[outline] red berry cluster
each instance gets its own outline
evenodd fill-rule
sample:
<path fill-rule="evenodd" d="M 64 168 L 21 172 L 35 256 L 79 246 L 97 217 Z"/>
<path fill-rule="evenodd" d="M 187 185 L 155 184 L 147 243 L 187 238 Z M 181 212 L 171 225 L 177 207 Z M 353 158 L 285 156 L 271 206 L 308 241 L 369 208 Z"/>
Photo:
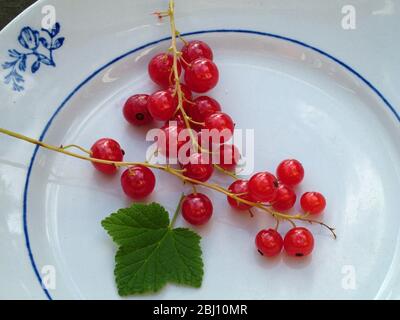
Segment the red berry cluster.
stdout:
<path fill-rule="evenodd" d="M 189 140 L 179 140 L 179 133 L 187 127 L 183 117 L 185 117 L 191 121 L 190 129 L 195 130 L 196 138 L 200 151 L 188 154 L 189 160 L 181 164 L 186 177 L 203 182 L 207 181 L 213 173 L 214 169 L 213 163 L 218 163 L 223 170 L 234 170 L 240 157 L 239 151 L 235 146 L 223 143 L 232 137 L 234 128 L 233 120 L 226 114 L 221 112 L 221 105 L 214 99 L 205 95 L 194 98 L 192 92 L 204 93 L 215 87 L 219 79 L 219 71 L 213 60 L 213 53 L 211 49 L 205 42 L 196 40 L 185 43 L 181 50 L 181 54 L 176 66 L 179 76 L 184 72 L 184 79 L 186 84 L 178 83 L 183 97 L 182 105 L 184 114 L 179 110 L 177 88 L 173 72 L 174 62 L 174 56 L 168 53 L 161 53 L 154 56 L 149 62 L 148 71 L 150 78 L 162 88 L 151 94 L 135 94 L 127 100 L 123 108 L 123 113 L 126 120 L 133 125 L 138 126 L 148 125 L 154 120 L 166 122 L 161 128 L 164 133 L 158 140 L 158 151 L 169 159 L 171 150 L 178 152 Z M 155 183 L 154 175 L 149 168 L 139 165 L 126 169 L 121 178 L 122 188 L 127 195 L 134 199 L 141 199 L 147 196 L 153 191 Z M 118 161 L 123 161 L 123 151 L 117 142 L 111 139 L 101 139 L 92 146 L 92 157 L 105 160 Z M 113 174 L 118 170 L 114 165 L 94 163 L 96 168 L 106 174 Z M 214 132 L 218 134 L 226 132 L 217 143 L 217 151 L 214 155 L 211 151 L 215 146 L 211 137 L 203 132 Z M 208 207 L 212 210 L 212 204 Z"/>
<path fill-rule="evenodd" d="M 234 170 L 240 157 L 238 149 L 234 145 L 224 144 L 233 136 L 234 124 L 230 116 L 222 112 L 220 104 L 211 97 L 202 95 L 194 98 L 192 92 L 205 93 L 217 85 L 219 78 L 219 71 L 213 60 L 213 53 L 211 49 L 205 42 L 196 40 L 185 43 L 181 51 L 181 57 L 178 63 L 178 73 L 184 72 L 184 78 L 185 84 L 181 83 L 180 88 L 183 94 L 183 104 L 184 114 L 178 109 L 178 100 L 176 96 L 176 85 L 172 76 L 173 56 L 168 54 L 159 54 L 152 58 L 148 67 L 150 78 L 160 86 L 169 87 L 152 94 L 148 100 L 147 109 L 150 115 L 156 120 L 167 121 L 162 129 L 164 133 L 158 141 L 158 151 L 168 158 L 172 156 L 169 151 L 178 152 L 189 140 L 179 140 L 179 133 L 186 128 L 185 115 L 190 121 L 190 128 L 197 131 L 196 142 L 201 151 L 184 154 L 189 157 L 187 161 L 181 163 L 184 176 L 202 182 L 209 180 L 214 171 L 213 163 L 217 163 L 224 170 Z M 182 213 L 185 220 L 194 225 L 203 225 L 211 218 L 213 211 L 213 206 L 211 201 L 205 194 L 195 192 L 186 196 L 182 204 Z M 213 140 L 209 132 L 217 132 L 219 141 Z M 217 152 L 213 155 L 211 151 L 215 141 L 218 145 Z M 128 104 L 124 107 L 135 109 Z"/>
<path fill-rule="evenodd" d="M 181 50 L 180 58 L 177 62 L 177 68 L 179 76 L 184 72 L 185 83 L 179 83 L 183 98 L 182 104 L 184 115 L 178 106 L 177 88 L 173 74 L 174 60 L 173 55 L 166 53 L 159 53 L 151 59 L 148 66 L 148 72 L 151 79 L 163 88 L 150 95 L 140 94 L 130 97 L 124 105 L 124 115 L 127 121 L 134 125 L 146 125 L 154 120 L 166 122 L 160 129 L 165 133 L 158 138 L 158 151 L 167 158 L 176 156 L 189 139 L 179 139 L 181 131 L 187 128 L 184 117 L 190 121 L 190 129 L 196 131 L 196 143 L 201 151 L 184 154 L 189 157 L 187 161 L 180 161 L 186 177 L 203 182 L 207 181 L 212 175 L 214 170 L 213 163 L 217 163 L 224 170 L 234 170 L 240 157 L 239 151 L 235 146 L 223 143 L 232 137 L 234 129 L 234 123 L 230 116 L 222 112 L 221 106 L 215 99 L 203 95 L 194 98 L 192 92 L 205 93 L 217 85 L 219 78 L 219 71 L 213 60 L 213 53 L 211 49 L 205 42 L 196 40 L 186 43 Z M 215 132 L 221 140 L 215 141 L 209 132 Z M 218 144 L 215 155 L 211 151 L 215 146 L 214 142 Z M 170 154 L 171 150 L 177 154 Z"/>
<path fill-rule="evenodd" d="M 123 113 L 127 121 L 136 126 L 147 125 L 154 120 L 163 121 L 164 125 L 160 129 L 165 133 L 157 141 L 158 151 L 168 159 L 172 157 L 171 150 L 177 153 L 190 141 L 190 136 L 183 140 L 179 138 L 181 130 L 192 129 L 194 140 L 190 143 L 198 146 L 195 152 L 185 153 L 189 160 L 183 163 L 178 156 L 182 174 L 193 184 L 206 182 L 213 174 L 215 167 L 225 172 L 235 170 L 241 154 L 236 146 L 225 143 L 233 137 L 234 123 L 230 116 L 223 112 L 219 103 L 213 98 L 206 96 L 193 97 L 193 92 L 204 93 L 215 87 L 219 79 L 218 69 L 213 60 L 213 52 L 206 43 L 197 40 L 186 42 L 177 58 L 169 53 L 158 54 L 151 59 L 148 66 L 149 77 L 162 88 L 151 94 L 136 94 L 128 99 L 123 108 Z M 286 160 L 281 162 L 276 171 L 276 176 L 268 172 L 258 172 L 248 180 L 236 179 L 229 187 L 227 200 L 231 207 L 244 211 L 258 205 L 267 205 L 277 212 L 285 212 L 292 208 L 296 201 L 296 194 L 293 188 L 304 179 L 304 168 L 298 160 Z M 267 256 L 275 256 L 284 248 L 289 255 L 298 256 L 305 256 L 311 253 L 314 245 L 312 233 L 305 228 L 295 227 L 286 234 L 284 240 L 276 230 L 270 229 L 260 231 L 256 238 L 256 244 L 260 253 Z M 146 198 L 154 189 L 156 180 L 152 171 L 146 165 L 136 165 L 128 168 L 121 176 L 122 188 L 126 195 L 135 200 Z M 209 221 L 213 212 L 213 204 L 207 195 L 196 192 L 185 196 L 182 202 L 182 214 L 185 220 L 194 225 L 202 225 Z M 91 153 L 92 158 L 122 162 L 124 153 L 119 144 L 111 139 L 101 139 L 92 146 Z M 316 192 L 307 192 L 301 198 L 301 206 L 306 214 L 316 215 L 323 211 L 326 204 L 323 196 Z M 103 173 L 112 174 L 117 171 L 117 166 L 108 164 L 94 163 L 95 167 Z M 210 132 L 216 132 L 219 138 L 214 140 Z M 185 84 L 179 81 L 183 72 Z"/>
<path fill-rule="evenodd" d="M 268 172 L 262 172 L 254 174 L 249 181 L 243 180 L 235 181 L 230 187 L 231 193 L 240 194 L 238 193 L 246 194 L 246 199 L 251 201 L 270 204 L 275 211 L 282 212 L 287 211 L 294 207 L 297 198 L 294 187 L 302 181 L 304 177 L 304 169 L 302 165 L 299 161 L 293 159 L 289 159 L 281 162 L 277 168 L 276 173 L 277 178 L 272 174 Z M 294 227 L 286 234 L 284 240 L 277 230 L 271 229 L 262 230 L 257 234 L 255 242 L 259 252 L 263 255 L 270 257 L 278 255 L 283 247 L 289 256 L 306 256 L 310 254 L 314 247 L 314 239 L 312 234 L 308 229 L 301 227 Z M 307 192 L 302 195 L 300 202 L 301 207 L 306 215 L 318 215 L 326 208 L 326 202 L 324 197 L 321 193 L 315 192 Z M 228 201 L 232 207 L 242 210 L 246 210 L 251 206 L 246 206 L 228 197 Z"/>
<path fill-rule="evenodd" d="M 232 137 L 234 126 L 233 120 L 226 114 L 222 112 L 220 104 L 213 98 L 206 96 L 193 97 L 193 92 L 204 93 L 215 87 L 219 79 L 219 71 L 213 60 L 213 53 L 209 46 L 202 41 L 190 41 L 184 45 L 181 51 L 181 56 L 176 65 L 177 71 L 180 77 L 183 69 L 186 84 L 180 83 L 179 86 L 182 93 L 182 104 L 184 114 L 178 108 L 179 101 L 177 92 L 176 79 L 173 74 L 174 58 L 170 53 L 160 53 L 153 57 L 149 63 L 148 70 L 150 78 L 163 88 L 150 95 L 142 94 L 132 96 L 127 101 L 124 107 L 125 118 L 134 125 L 147 125 L 154 120 L 166 122 L 161 128 L 164 133 L 158 141 L 160 153 L 167 157 L 177 157 L 181 148 L 187 143 L 189 139 L 179 139 L 181 133 L 187 126 L 185 119 L 190 122 L 190 128 L 197 131 L 197 144 L 203 149 L 208 151 L 212 148 L 213 138 L 201 133 L 202 129 L 221 138 L 217 143 L 223 143 Z M 225 163 L 230 171 L 235 165 L 239 156 L 236 152 L 229 160 L 229 155 L 217 158 L 224 168 Z M 223 155 L 225 150 L 229 150 L 234 147 L 230 145 L 223 145 L 218 153 Z M 171 150 L 175 153 L 170 155 Z"/>

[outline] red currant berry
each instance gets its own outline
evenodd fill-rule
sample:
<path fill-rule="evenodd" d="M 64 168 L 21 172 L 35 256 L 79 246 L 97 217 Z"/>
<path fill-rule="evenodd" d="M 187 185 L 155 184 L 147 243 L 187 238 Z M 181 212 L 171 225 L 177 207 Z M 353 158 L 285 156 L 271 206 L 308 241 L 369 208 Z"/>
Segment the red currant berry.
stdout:
<path fill-rule="evenodd" d="M 220 157 L 220 153 L 219 152 L 221 144 L 217 140 L 218 144 L 213 143 L 213 138 L 209 131 L 201 129 L 197 134 L 198 143 L 199 145 L 205 153 L 209 152 L 210 154 L 210 159 L 216 164 L 222 162 L 219 157 Z M 238 154 L 239 155 L 238 159 L 240 159 L 240 154 L 235 152 L 235 156 L 236 158 Z M 227 158 L 229 158 L 229 150 L 227 151 L 228 153 Z"/>
<path fill-rule="evenodd" d="M 193 104 L 188 105 L 188 114 L 193 120 L 197 122 L 204 123 L 206 118 L 211 115 L 217 112 L 221 112 L 221 107 L 219 103 L 214 99 L 207 96 L 200 96 L 193 100 Z M 198 125 L 199 129 L 203 129 L 203 126 Z"/>
<path fill-rule="evenodd" d="M 183 175 L 189 178 L 197 180 L 203 182 L 207 181 L 212 175 L 214 170 L 209 158 L 206 154 L 196 153 L 190 156 L 187 163 L 182 166 L 185 171 L 184 171 Z"/>
<path fill-rule="evenodd" d="M 283 247 L 283 241 L 282 237 L 277 231 L 273 229 L 267 229 L 269 230 L 264 229 L 266 230 L 261 230 L 257 235 L 255 240 L 256 246 L 260 254 L 264 255 L 268 257 L 272 257 L 278 255 L 281 251 Z"/>
<path fill-rule="evenodd" d="M 123 113 L 126 120 L 133 125 L 138 126 L 149 124 L 153 119 L 147 108 L 147 105 L 149 96 L 146 94 L 138 94 L 129 98 L 126 102 L 123 109 Z"/>
<path fill-rule="evenodd" d="M 170 119 L 171 120 L 166 121 L 164 126 L 166 127 L 172 125 L 177 125 L 179 127 L 185 128 L 185 122 L 182 114 L 178 113 L 177 114 Z M 176 122 L 176 124 L 172 123 L 175 122 Z"/>
<path fill-rule="evenodd" d="M 121 162 L 123 160 L 124 152 L 121 148 L 118 142 L 112 139 L 107 138 L 103 138 L 94 143 L 94 144 L 91 148 L 91 158 L 99 159 L 117 162 Z M 106 174 L 114 174 L 117 170 L 117 166 L 110 164 L 104 164 L 92 162 L 95 168 L 99 171 Z"/>
<path fill-rule="evenodd" d="M 179 155 L 179 151 L 182 146 L 189 141 L 188 137 L 183 138 L 181 133 L 184 128 L 180 126 L 174 125 L 169 125 L 160 129 L 163 130 L 157 140 L 158 151 L 163 155 L 168 158 L 175 158 Z"/>
<path fill-rule="evenodd" d="M 233 171 L 236 167 L 240 159 L 240 152 L 236 146 L 229 144 L 222 144 L 224 145 L 220 145 L 219 152 L 215 155 L 219 157 L 215 163 L 225 170 L 229 171 Z"/>
<path fill-rule="evenodd" d="M 314 238 L 311 232 L 307 229 L 303 227 L 295 227 L 288 232 L 285 236 L 284 241 L 284 248 L 289 256 L 293 256 L 300 257 L 309 255 L 312 251 L 314 247 Z"/>
<path fill-rule="evenodd" d="M 187 69 L 185 73 L 185 81 L 187 85 L 191 90 L 195 92 L 202 93 L 206 92 L 212 89 L 217 85 L 219 78 L 219 72 L 217 67 L 214 62 L 208 59 L 204 58 L 195 59 Z"/>
<path fill-rule="evenodd" d="M 182 203 L 182 214 L 185 220 L 191 224 L 196 225 L 202 225 L 208 222 L 212 216 L 213 210 L 213 206 L 211 200 L 205 195 L 201 193 L 196 193 L 194 194 L 190 194 L 186 196 Z"/>
<path fill-rule="evenodd" d="M 254 201 L 249 193 L 248 182 L 247 180 L 236 180 L 229 186 L 228 190 L 232 193 L 241 196 L 237 196 L 240 198 L 249 201 L 253 202 Z M 238 201 L 228 196 L 227 198 L 228 202 L 232 208 L 234 208 L 243 211 L 247 210 L 251 208 L 251 206 L 244 203 Z"/>
<path fill-rule="evenodd" d="M 193 100 L 193 94 L 192 92 L 186 84 L 181 83 L 181 90 L 185 98 L 190 101 Z"/>
<path fill-rule="evenodd" d="M 164 53 L 160 53 L 152 58 L 148 66 L 148 72 L 151 79 L 157 84 L 161 86 L 166 87 L 175 82 L 172 80 L 174 79 L 173 70 L 173 56 L 169 54 Z M 181 70 L 181 66 L 178 60 L 178 72 L 180 76 Z"/>
<path fill-rule="evenodd" d="M 266 172 L 260 172 L 253 175 L 249 181 L 249 190 L 251 195 L 254 200 L 261 202 L 270 202 L 275 200 L 277 194 L 278 184 L 276 177 L 270 173 Z"/>
<path fill-rule="evenodd" d="M 155 177 L 152 171 L 148 168 L 144 166 L 140 165 L 136 165 L 129 168 L 122 174 L 121 179 L 121 183 L 124 193 L 129 197 L 136 200 L 144 198 L 151 194 L 154 189 L 155 185 Z"/>
<path fill-rule="evenodd" d="M 212 141 L 215 143 L 223 143 L 227 141 L 232 137 L 234 129 L 234 123 L 230 116 L 226 114 L 221 112 L 217 112 L 209 116 L 205 119 L 205 124 L 204 129 L 209 130 L 212 137 Z"/>
<path fill-rule="evenodd" d="M 284 185 L 280 185 L 278 188 L 276 197 L 272 204 L 272 206 L 275 210 L 280 211 L 286 211 L 290 209 L 294 206 L 297 197 L 295 193 L 291 187 Z"/>
<path fill-rule="evenodd" d="M 292 186 L 299 184 L 303 179 L 304 177 L 304 169 L 301 163 L 297 160 L 291 159 L 287 159 L 289 160 L 285 160 L 280 163 L 277 169 L 277 176 L 280 182 L 287 185 Z"/>
<path fill-rule="evenodd" d="M 197 40 L 196 40 L 188 42 L 186 45 L 184 45 L 181 51 L 182 53 L 182 59 L 185 61 L 182 61 L 182 65 L 185 69 L 188 67 L 187 63 L 190 64 L 190 63 L 198 58 L 206 58 L 210 60 L 213 60 L 213 53 L 211 49 L 205 42 Z"/>
<path fill-rule="evenodd" d="M 319 214 L 324 210 L 326 206 L 326 202 L 325 198 L 321 193 L 317 192 L 307 192 L 302 195 L 300 202 L 302 208 L 304 212 L 312 214 Z"/>
<path fill-rule="evenodd" d="M 177 107 L 176 101 L 168 90 L 161 90 L 154 93 L 149 97 L 148 102 L 148 110 L 152 117 L 156 120 L 162 121 L 166 121 L 170 119 L 173 115 Z"/>

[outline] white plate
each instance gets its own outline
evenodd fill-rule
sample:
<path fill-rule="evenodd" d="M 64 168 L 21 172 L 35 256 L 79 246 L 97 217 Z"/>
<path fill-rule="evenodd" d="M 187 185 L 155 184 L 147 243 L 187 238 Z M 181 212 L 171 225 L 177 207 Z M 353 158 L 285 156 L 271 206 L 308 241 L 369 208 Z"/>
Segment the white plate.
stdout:
<path fill-rule="evenodd" d="M 311 227 L 316 235 L 316 249 L 311 257 L 301 260 L 288 259 L 285 255 L 273 260 L 262 258 L 254 248 L 253 239 L 258 230 L 273 222 L 260 213 L 253 219 L 230 211 L 223 196 L 205 191 L 213 198 L 216 214 L 209 225 L 197 230 L 203 237 L 205 273 L 202 289 L 193 289 L 169 285 L 160 293 L 139 298 L 186 299 L 278 299 L 324 298 L 331 299 L 400 298 L 398 191 L 400 187 L 399 64 L 395 62 L 400 46 L 395 33 L 400 23 L 398 5 L 391 1 L 353 1 L 357 17 L 356 30 L 344 30 L 341 25 L 342 9 L 347 1 L 308 1 L 300 7 L 297 1 L 177 1 L 177 26 L 190 39 L 205 39 L 212 47 L 222 75 L 219 85 L 211 94 L 236 121 L 238 128 L 255 129 L 255 170 L 273 170 L 283 158 L 296 157 L 302 161 L 306 169 L 306 179 L 298 191 L 318 189 L 329 198 L 324 221 L 336 227 L 339 238 L 335 241 L 320 227 Z M 125 123 L 121 111 L 122 101 L 132 94 L 156 89 L 147 77 L 146 66 L 151 55 L 167 48 L 168 24 L 157 20 L 148 13 L 165 9 L 166 1 L 86 0 L 76 3 L 60 0 L 37 2 L 0 33 L 0 62 L 13 61 L 6 51 L 13 49 L 26 52 L 30 50 L 29 41 L 17 41 L 23 27 L 40 30 L 43 5 L 54 4 L 61 27 L 58 37 L 66 37 L 63 45 L 53 52 L 54 66 L 44 64 L 33 74 L 31 55 L 25 72 L 17 71 L 25 80 L 19 93 L 3 81 L 9 70 L 0 69 L 0 126 L 55 144 L 75 143 L 89 147 L 97 138 L 108 136 L 118 139 L 127 151 L 127 159 L 142 161 L 148 144 L 144 140 L 144 131 L 135 129 Z M 0 267 L 0 298 L 106 299 L 118 298 L 113 275 L 114 245 L 100 225 L 100 221 L 116 209 L 130 204 L 121 193 L 118 176 L 106 178 L 97 173 L 86 163 L 36 148 L 32 145 L 0 136 L 0 253 L 2 257 Z M 156 191 L 150 200 L 159 202 L 172 212 L 182 189 L 181 182 L 158 172 Z M 50 265 L 56 271 L 56 288 L 49 290 L 41 288 L 40 281 L 48 275 Z M 217 177 L 217 181 L 228 185 L 228 179 Z M 25 40 L 30 31 L 24 30 Z M 181 218 L 177 224 L 185 225 Z"/>

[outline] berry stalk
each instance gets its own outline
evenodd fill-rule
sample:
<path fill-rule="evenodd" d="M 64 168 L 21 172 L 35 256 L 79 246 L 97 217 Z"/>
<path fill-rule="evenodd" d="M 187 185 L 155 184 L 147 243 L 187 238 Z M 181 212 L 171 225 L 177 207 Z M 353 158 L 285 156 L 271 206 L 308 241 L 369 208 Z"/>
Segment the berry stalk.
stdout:
<path fill-rule="evenodd" d="M 181 54 L 181 53 L 177 48 L 177 37 L 180 37 L 180 33 L 177 31 L 175 21 L 175 16 L 174 12 L 175 8 L 175 0 L 169 0 L 169 7 L 168 14 L 170 23 L 171 35 L 171 45 L 170 49 L 172 53 L 173 57 L 173 66 L 172 70 L 175 83 L 175 93 L 178 99 L 178 104 L 177 111 L 178 109 L 182 112 L 184 122 L 186 127 L 189 131 L 190 138 L 193 144 L 195 151 L 198 151 L 199 146 L 191 128 L 190 122 L 191 120 L 184 109 L 183 104 L 183 94 L 180 83 L 180 77 L 178 69 L 178 60 Z"/>
<path fill-rule="evenodd" d="M 186 127 L 189 131 L 190 139 L 196 152 L 201 152 L 210 153 L 210 151 L 203 149 L 199 144 L 192 130 L 191 123 L 198 125 L 204 126 L 204 123 L 195 121 L 187 114 L 183 106 L 184 99 L 189 103 L 194 103 L 186 100 L 183 93 L 180 82 L 180 76 L 178 66 L 178 61 L 181 60 L 185 61 L 182 57 L 182 52 L 178 50 L 177 43 L 177 37 L 185 44 L 187 44 L 186 40 L 182 37 L 176 27 L 175 20 L 175 0 L 169 0 L 169 7 L 168 11 L 164 13 L 161 17 L 169 16 L 171 35 L 171 45 L 169 49 L 173 56 L 173 60 L 172 75 L 174 79 L 175 85 L 175 93 L 178 99 L 178 104 L 176 112 L 180 111 L 183 117 L 184 122 Z M 191 65 L 189 63 L 185 62 L 187 65 Z"/>
<path fill-rule="evenodd" d="M 186 40 L 182 37 L 176 27 L 175 20 L 175 0 L 169 0 L 169 9 L 161 15 L 158 13 L 159 19 L 167 16 L 169 17 L 171 34 L 171 45 L 169 50 L 173 56 L 173 61 L 172 74 L 174 79 L 175 85 L 175 93 L 178 99 L 178 104 L 176 112 L 180 111 L 183 117 L 184 122 L 186 127 L 189 131 L 190 140 L 193 146 L 195 152 L 202 152 L 211 154 L 212 152 L 201 147 L 193 133 L 191 123 L 198 125 L 204 126 L 204 123 L 195 121 L 187 115 L 186 111 L 183 106 L 183 103 L 185 98 L 181 87 L 180 80 L 180 76 L 178 68 L 178 59 L 184 60 L 182 57 L 182 52 L 178 50 L 177 45 L 176 39 L 178 38 L 185 44 L 187 44 Z M 235 179 L 238 179 L 236 175 L 224 169 L 217 165 L 213 165 L 218 171 Z M 184 62 L 188 65 L 190 63 Z M 187 101 L 189 103 L 193 102 Z"/>

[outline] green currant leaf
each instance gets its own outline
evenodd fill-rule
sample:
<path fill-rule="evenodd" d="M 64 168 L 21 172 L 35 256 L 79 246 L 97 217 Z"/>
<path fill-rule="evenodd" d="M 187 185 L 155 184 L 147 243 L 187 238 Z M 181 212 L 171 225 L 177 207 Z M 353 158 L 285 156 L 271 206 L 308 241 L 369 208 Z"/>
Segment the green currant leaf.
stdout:
<path fill-rule="evenodd" d="M 203 275 L 202 251 L 200 245 L 200 235 L 188 229 L 180 228 L 172 229 L 169 225 L 169 217 L 167 211 L 160 205 L 156 203 L 150 204 L 135 204 L 128 208 L 120 210 L 102 221 L 102 225 L 117 244 L 120 246 L 115 258 L 116 262 L 115 274 L 119 295 L 124 296 L 134 294 L 140 294 L 158 291 L 165 286 L 168 282 L 195 287 L 201 287 Z"/>

